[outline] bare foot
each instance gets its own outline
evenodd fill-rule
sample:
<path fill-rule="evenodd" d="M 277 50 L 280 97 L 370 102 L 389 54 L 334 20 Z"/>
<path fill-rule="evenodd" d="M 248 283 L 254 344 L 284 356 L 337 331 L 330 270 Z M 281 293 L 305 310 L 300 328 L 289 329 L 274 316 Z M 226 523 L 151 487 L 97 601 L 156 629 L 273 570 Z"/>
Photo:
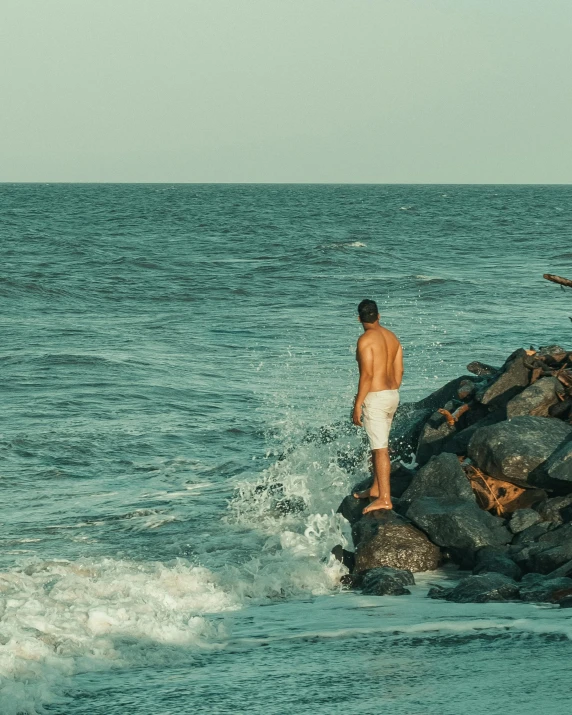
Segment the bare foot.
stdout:
<path fill-rule="evenodd" d="M 353 493 L 354 498 L 362 499 L 373 498 L 377 498 L 378 494 L 374 492 L 373 494 L 372 492 L 372 488 L 362 491 Z"/>
<path fill-rule="evenodd" d="M 381 498 L 376 498 L 375 500 L 365 507 L 362 513 L 365 514 L 373 511 L 380 510 L 392 510 L 392 502 L 389 500 L 385 500 Z"/>

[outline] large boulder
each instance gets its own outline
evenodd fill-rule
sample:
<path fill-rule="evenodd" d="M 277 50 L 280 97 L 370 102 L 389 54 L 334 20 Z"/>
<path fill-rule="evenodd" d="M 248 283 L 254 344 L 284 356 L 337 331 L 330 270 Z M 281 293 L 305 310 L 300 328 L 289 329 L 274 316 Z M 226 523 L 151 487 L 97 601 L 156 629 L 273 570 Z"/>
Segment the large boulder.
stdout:
<path fill-rule="evenodd" d="M 408 488 L 402 494 L 403 499 L 410 502 L 421 497 L 451 497 L 464 498 L 474 501 L 474 495 L 470 484 L 456 456 L 450 453 L 442 453 L 431 458 L 417 473 L 413 478 Z"/>
<path fill-rule="evenodd" d="M 501 546 L 510 542 L 511 536 L 503 524 L 503 520 L 479 508 L 474 499 L 437 497 L 421 497 L 413 501 L 406 514 L 411 521 L 428 535 L 432 542 L 447 550 L 455 561 L 464 566 L 474 565 L 474 553 L 483 546 Z"/>
<path fill-rule="evenodd" d="M 427 595 L 432 598 L 443 599 L 459 603 L 481 603 L 493 601 L 509 601 L 519 599 L 519 586 L 510 578 L 504 574 L 491 572 L 467 577 L 459 582 L 455 587 L 447 589 L 439 588 L 432 588 Z"/>
<path fill-rule="evenodd" d="M 437 390 L 421 400 L 415 403 L 417 409 L 429 409 L 431 414 L 436 410 L 443 407 L 448 402 L 454 399 L 458 399 L 460 394 L 466 394 L 466 387 L 468 382 L 478 382 L 477 378 L 471 375 L 465 375 L 452 380 Z"/>
<path fill-rule="evenodd" d="M 510 400 L 507 405 L 506 410 L 507 418 L 510 419 L 517 416 L 526 415 L 545 417 L 549 416 L 549 408 L 559 402 L 559 395 L 564 394 L 564 388 L 557 378 L 553 377 L 543 377 L 525 389 Z"/>
<path fill-rule="evenodd" d="M 462 429 L 454 433 L 443 445 L 443 451 L 450 452 L 459 455 L 467 455 L 470 441 L 474 433 L 482 427 L 496 424 L 504 419 L 504 415 L 499 411 L 489 413 L 482 417 L 477 421 Z M 471 417 L 475 410 L 471 410 L 468 416 Z"/>
<path fill-rule="evenodd" d="M 355 572 L 359 572 L 385 566 L 397 569 L 403 569 L 413 572 L 434 571 L 439 565 L 441 558 L 439 547 L 429 541 L 426 536 L 405 519 L 394 512 L 386 511 L 378 511 L 366 515 L 352 527 L 352 536 L 356 550 Z"/>
<path fill-rule="evenodd" d="M 529 384 L 530 376 L 530 372 L 524 363 L 527 356 L 525 350 L 519 350 L 510 357 L 502 368 L 501 372 L 496 374 L 484 389 L 481 389 L 478 394 L 478 398 L 481 403 L 488 406 L 493 409 L 504 407 L 513 397 L 524 389 Z"/>
<path fill-rule="evenodd" d="M 412 593 L 406 586 L 415 584 L 414 578 L 412 572 L 408 570 L 398 569 L 387 567 L 378 567 L 370 570 L 364 573 L 361 582 L 362 592 L 366 595 L 403 595 Z"/>
<path fill-rule="evenodd" d="M 468 455 L 479 468 L 491 476 L 508 481 L 523 487 L 532 486 L 545 487 L 547 481 L 542 471 L 538 469 L 572 434 L 572 426 L 555 419 L 531 416 L 521 416 L 478 429 L 474 434 L 469 444 Z"/>

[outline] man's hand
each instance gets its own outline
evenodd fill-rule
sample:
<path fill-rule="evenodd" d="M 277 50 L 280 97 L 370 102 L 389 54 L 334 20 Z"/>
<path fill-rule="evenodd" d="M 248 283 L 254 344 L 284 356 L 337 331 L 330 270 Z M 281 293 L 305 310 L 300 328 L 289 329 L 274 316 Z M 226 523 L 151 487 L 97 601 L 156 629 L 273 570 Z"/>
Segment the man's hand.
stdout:
<path fill-rule="evenodd" d="M 362 421 L 362 405 L 354 407 L 352 418 L 353 424 L 357 426 L 363 426 Z"/>

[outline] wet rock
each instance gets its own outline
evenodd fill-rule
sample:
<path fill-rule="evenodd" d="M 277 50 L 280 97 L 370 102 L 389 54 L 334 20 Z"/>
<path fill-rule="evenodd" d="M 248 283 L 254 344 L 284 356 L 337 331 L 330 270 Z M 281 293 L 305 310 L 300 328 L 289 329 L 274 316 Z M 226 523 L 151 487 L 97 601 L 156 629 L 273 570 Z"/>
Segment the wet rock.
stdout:
<path fill-rule="evenodd" d="M 470 441 L 473 435 L 479 428 L 496 424 L 504 419 L 504 415 L 498 411 L 496 412 L 488 413 L 475 422 L 455 433 L 443 445 L 443 451 L 450 452 L 459 455 L 467 455 Z M 471 418 L 474 410 L 467 416 Z"/>
<path fill-rule="evenodd" d="M 479 508 L 474 500 L 455 498 L 422 497 L 413 501 L 406 514 L 411 521 L 428 535 L 431 541 L 450 552 L 454 559 L 463 566 L 472 566 L 474 562 L 474 553 L 483 546 L 499 546 L 509 543 L 511 536 L 503 524 L 503 520 Z"/>
<path fill-rule="evenodd" d="M 519 549 L 526 545 L 529 545 L 537 540 L 541 536 L 554 527 L 548 522 L 541 522 L 529 527 L 528 527 L 516 535 L 512 541 L 512 543 L 515 547 L 514 549 L 511 547 L 512 552 L 516 553 Z"/>
<path fill-rule="evenodd" d="M 430 410 L 429 415 L 443 406 L 448 402 L 458 397 L 458 393 L 460 386 L 468 381 L 476 382 L 476 378 L 469 376 L 462 376 L 452 380 L 439 389 L 429 395 L 425 398 L 415 403 L 418 409 L 428 408 Z"/>
<path fill-rule="evenodd" d="M 572 595 L 572 578 L 563 577 L 557 578 L 549 578 L 543 577 L 538 574 L 527 574 L 523 579 L 520 585 L 520 596 L 523 601 L 530 602 L 550 602 L 554 603 L 562 599 L 563 597 Z"/>
<path fill-rule="evenodd" d="M 492 376 L 497 374 L 500 372 L 501 368 L 491 366 L 485 363 L 478 361 L 473 361 L 467 365 L 467 370 L 472 373 L 478 376 Z"/>
<path fill-rule="evenodd" d="M 525 571 L 543 574 L 548 574 L 572 559 L 572 524 L 565 524 L 543 534 L 534 542 L 530 545 L 526 545 L 518 551 L 510 549 L 510 555 Z"/>
<path fill-rule="evenodd" d="M 416 460 L 419 465 L 423 465 L 434 455 L 439 453 L 444 445 L 456 431 L 456 425 L 450 426 L 447 421 L 444 415 L 439 412 L 434 412 L 426 422 L 419 438 L 416 454 Z"/>
<path fill-rule="evenodd" d="M 473 379 L 463 378 L 460 383 L 457 390 L 457 397 L 462 401 L 468 401 L 472 397 L 475 392 L 475 383 Z"/>
<path fill-rule="evenodd" d="M 534 525 L 540 521 L 541 519 L 540 515 L 535 510 L 527 508 L 528 509 L 519 509 L 513 513 L 509 525 L 509 529 L 515 534 L 523 531 L 529 527 Z"/>
<path fill-rule="evenodd" d="M 433 411 L 429 408 L 425 407 L 417 407 L 415 403 L 403 403 L 399 405 L 392 423 L 389 441 L 389 448 L 392 458 L 399 459 L 409 459 L 416 451 L 418 439 L 425 423 Z"/>
<path fill-rule="evenodd" d="M 543 500 L 535 508 L 541 520 L 552 524 L 558 526 L 567 521 L 569 521 L 568 516 L 569 507 L 572 505 L 572 495 L 566 495 Z"/>
<path fill-rule="evenodd" d="M 380 511 L 364 517 L 353 526 L 352 535 L 356 549 L 356 558 L 355 571 L 359 572 L 385 566 L 417 572 L 429 571 L 437 568 L 440 561 L 440 550 L 426 536 L 405 519 L 394 512 Z"/>
<path fill-rule="evenodd" d="M 525 365 L 526 352 L 523 349 L 515 353 L 512 358 L 507 361 L 503 367 L 502 371 L 495 376 L 485 389 L 482 390 L 478 396 L 480 402 L 493 408 L 497 408 L 502 407 L 529 384 L 530 376 L 530 371 Z"/>
<path fill-rule="evenodd" d="M 506 601 L 517 600 L 519 596 L 519 589 L 517 584 L 510 578 L 503 573 L 489 573 L 470 576 L 460 581 L 455 587 L 448 589 L 431 589 L 428 595 L 432 598 L 440 598 L 459 603 L 481 603 L 493 601 Z"/>
<path fill-rule="evenodd" d="M 503 421 L 494 425 L 482 427 L 475 432 L 469 444 L 468 455 L 481 470 L 494 477 L 508 481 L 523 487 L 532 486 L 544 487 L 547 481 L 539 468 L 572 434 L 572 427 L 558 420 L 548 418 L 529 416 L 520 416 L 507 421 Z"/>
<path fill-rule="evenodd" d="M 355 553 L 345 550 L 342 545 L 338 544 L 339 545 L 334 546 L 331 552 L 338 561 L 339 561 L 351 571 L 353 571 L 355 564 Z"/>
<path fill-rule="evenodd" d="M 388 567 L 380 567 L 366 571 L 363 575 L 361 582 L 362 592 L 366 595 L 402 595 L 412 593 L 406 587 L 415 583 L 412 572 L 408 570 Z"/>
<path fill-rule="evenodd" d="M 369 501 L 366 500 L 358 499 L 353 496 L 353 489 L 351 494 L 346 496 L 342 501 L 337 510 L 337 513 L 340 513 L 352 526 L 363 517 L 363 510 Z M 360 486 L 363 482 L 355 486 Z"/>
<path fill-rule="evenodd" d="M 541 467 L 538 472 L 542 473 L 540 477 L 547 487 L 559 491 L 572 491 L 572 440 L 568 440 L 557 449 L 553 453 Z"/>
<path fill-rule="evenodd" d="M 403 499 L 410 502 L 421 497 L 453 497 L 464 498 L 474 501 L 473 491 L 457 457 L 450 453 L 442 453 L 431 458 L 417 473 L 412 480 L 410 485 L 402 495 Z"/>
<path fill-rule="evenodd" d="M 521 578 L 522 572 L 520 568 L 507 554 L 506 550 L 490 547 L 485 547 L 477 551 L 476 558 L 476 563 L 472 573 L 476 575 L 491 572 L 503 574 L 516 581 Z"/>
<path fill-rule="evenodd" d="M 411 483 L 416 473 L 414 470 L 408 468 L 402 464 L 398 463 L 394 467 L 393 463 L 390 478 L 390 490 L 392 498 L 400 498 L 409 486 Z"/>
<path fill-rule="evenodd" d="M 549 416 L 549 408 L 559 402 L 559 395 L 564 394 L 564 388 L 557 378 L 553 377 L 543 377 L 524 389 L 521 393 L 512 398 L 508 403 L 506 409 L 507 418 L 511 418 L 522 415 L 530 415 L 544 417 Z"/>

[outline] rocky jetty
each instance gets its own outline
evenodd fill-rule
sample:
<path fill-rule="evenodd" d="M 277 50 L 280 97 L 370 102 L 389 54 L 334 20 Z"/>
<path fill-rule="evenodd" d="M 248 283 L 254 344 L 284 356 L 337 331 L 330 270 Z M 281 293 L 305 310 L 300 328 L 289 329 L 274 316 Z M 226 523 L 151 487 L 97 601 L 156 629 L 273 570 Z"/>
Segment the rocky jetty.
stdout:
<path fill-rule="evenodd" d="M 401 405 L 395 417 L 390 444 L 392 463 L 391 487 L 394 510 L 361 514 L 366 503 L 348 494 L 337 510 L 352 524 L 353 554 L 338 547 L 334 552 L 351 569 L 346 582 L 371 594 L 408 594 L 416 572 L 432 570 L 449 561 L 470 572 L 452 588 L 432 587 L 429 597 L 461 602 L 475 602 L 517 600 L 559 603 L 564 607 L 572 606 L 572 352 L 555 345 L 536 349 L 518 349 L 498 368 L 477 361 L 466 366 L 470 374 L 458 377 L 421 401 Z M 371 485 L 371 478 L 356 485 L 351 493 Z"/>

